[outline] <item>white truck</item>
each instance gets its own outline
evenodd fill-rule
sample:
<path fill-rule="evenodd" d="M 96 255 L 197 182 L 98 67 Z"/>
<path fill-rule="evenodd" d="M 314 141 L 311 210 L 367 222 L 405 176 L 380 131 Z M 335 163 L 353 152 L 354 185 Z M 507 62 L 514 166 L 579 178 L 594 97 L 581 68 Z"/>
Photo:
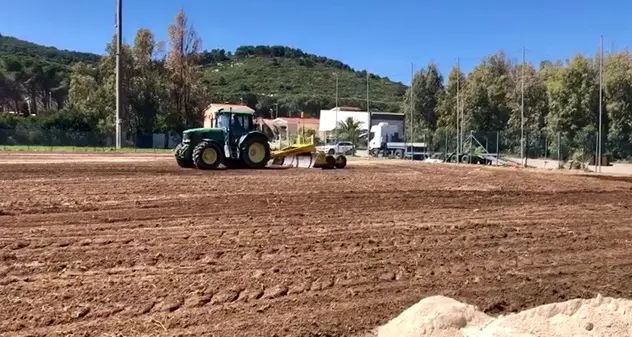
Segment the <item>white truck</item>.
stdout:
<path fill-rule="evenodd" d="M 390 125 L 385 122 L 381 122 L 376 125 L 373 125 L 370 130 L 370 137 L 368 149 L 369 155 L 377 157 L 381 154 L 384 157 L 394 157 L 399 159 L 408 158 L 420 159 L 422 160 L 427 157 L 427 147 L 426 143 L 420 142 L 409 143 L 405 142 L 390 142 L 390 141 L 398 130 L 397 125 Z"/>
<path fill-rule="evenodd" d="M 339 141 L 338 143 L 330 145 L 318 146 L 316 148 L 317 151 L 322 151 L 326 153 L 331 155 L 336 154 L 341 154 L 350 155 L 355 152 L 355 147 L 352 142 L 346 141 Z"/>

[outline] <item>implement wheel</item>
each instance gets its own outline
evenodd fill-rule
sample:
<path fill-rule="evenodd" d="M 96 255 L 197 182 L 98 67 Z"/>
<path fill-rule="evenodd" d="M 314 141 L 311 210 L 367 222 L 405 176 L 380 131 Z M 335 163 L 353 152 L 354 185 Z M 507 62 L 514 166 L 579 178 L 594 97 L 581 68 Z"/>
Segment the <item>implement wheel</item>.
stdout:
<path fill-rule="evenodd" d="M 347 160 L 345 156 L 344 155 L 340 155 L 335 158 L 335 167 L 339 169 L 341 169 L 345 168 L 347 164 Z"/>
<path fill-rule="evenodd" d="M 285 160 L 285 157 L 277 157 L 273 159 L 272 164 L 273 165 L 283 165 Z"/>
<path fill-rule="evenodd" d="M 336 161 L 335 157 L 331 156 L 332 155 L 327 155 L 325 158 L 325 162 L 322 167 L 322 169 L 334 169 L 336 165 Z"/>
<path fill-rule="evenodd" d="M 216 143 L 208 142 L 201 142 L 194 148 L 192 158 L 193 158 L 193 162 L 198 169 L 208 170 L 217 168 L 224 159 L 223 154 L 220 147 Z"/>
<path fill-rule="evenodd" d="M 248 138 L 242 146 L 241 157 L 248 167 L 253 169 L 257 169 L 264 168 L 267 164 L 270 159 L 270 147 L 268 142 L 259 138 L 253 138 Z"/>

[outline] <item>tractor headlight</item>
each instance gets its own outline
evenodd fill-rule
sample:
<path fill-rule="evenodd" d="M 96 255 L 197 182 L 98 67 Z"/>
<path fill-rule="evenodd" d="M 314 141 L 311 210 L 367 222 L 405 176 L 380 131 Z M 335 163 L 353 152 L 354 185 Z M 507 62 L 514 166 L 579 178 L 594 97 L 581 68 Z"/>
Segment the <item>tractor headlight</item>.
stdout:
<path fill-rule="evenodd" d="M 183 136 L 183 143 L 189 143 L 190 141 L 190 135 L 188 133 L 184 133 Z"/>

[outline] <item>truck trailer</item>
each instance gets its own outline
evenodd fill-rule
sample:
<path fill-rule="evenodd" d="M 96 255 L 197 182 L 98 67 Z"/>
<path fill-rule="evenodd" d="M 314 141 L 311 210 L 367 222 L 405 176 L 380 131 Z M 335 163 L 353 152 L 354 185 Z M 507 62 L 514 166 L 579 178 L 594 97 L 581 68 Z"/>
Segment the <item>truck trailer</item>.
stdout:
<path fill-rule="evenodd" d="M 396 142 L 392 141 L 398 131 L 397 125 L 390 125 L 385 122 L 381 122 L 372 126 L 370 130 L 368 151 L 370 156 L 377 157 L 384 157 L 401 159 L 410 158 L 422 160 L 427 158 L 427 144 L 422 142 Z"/>

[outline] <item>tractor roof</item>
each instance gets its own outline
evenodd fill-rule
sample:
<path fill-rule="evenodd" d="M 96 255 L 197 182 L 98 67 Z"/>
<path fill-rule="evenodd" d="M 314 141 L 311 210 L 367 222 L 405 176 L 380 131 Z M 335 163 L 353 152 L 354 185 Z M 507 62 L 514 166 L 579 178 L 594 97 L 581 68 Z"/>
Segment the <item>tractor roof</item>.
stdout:
<path fill-rule="evenodd" d="M 253 115 L 254 115 L 254 113 L 250 111 L 240 110 L 236 110 L 232 109 L 234 110 L 225 110 L 217 111 L 216 114 L 226 114 L 230 113 L 234 114 Z"/>
<path fill-rule="evenodd" d="M 219 113 L 227 113 L 231 112 L 234 114 L 248 114 L 253 115 L 255 111 L 249 107 L 245 105 L 221 104 L 211 104 L 206 108 L 205 114 L 211 114 L 215 115 Z"/>

